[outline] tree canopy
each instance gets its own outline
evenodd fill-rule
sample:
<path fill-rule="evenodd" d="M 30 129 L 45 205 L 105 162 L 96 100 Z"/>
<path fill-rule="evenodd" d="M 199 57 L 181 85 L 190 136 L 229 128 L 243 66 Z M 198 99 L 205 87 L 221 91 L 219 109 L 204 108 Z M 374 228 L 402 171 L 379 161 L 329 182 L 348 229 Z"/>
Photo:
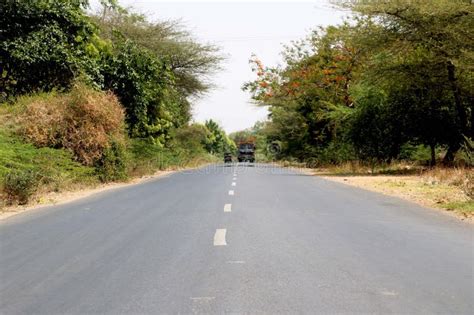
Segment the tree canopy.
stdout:
<path fill-rule="evenodd" d="M 270 122 L 266 128 L 270 138 L 282 141 L 283 154 L 303 159 L 314 158 L 334 162 L 343 158 L 355 158 L 389 160 L 399 157 L 405 143 L 428 145 L 432 151 L 431 164 L 435 162 L 435 147 L 446 149 L 445 160 L 449 164 L 465 140 L 473 137 L 474 106 L 473 57 L 474 39 L 471 34 L 474 27 L 474 5 L 469 1 L 368 1 L 332 1 L 338 5 L 348 7 L 358 14 L 353 18 L 340 25 L 317 29 L 306 39 L 284 48 L 285 66 L 267 68 L 256 56 L 251 59 L 252 68 L 257 75 L 257 79 L 244 85 L 258 104 L 270 106 Z"/>
<path fill-rule="evenodd" d="M 177 22 L 152 22 L 145 16 L 120 7 L 116 0 L 102 0 L 102 12 L 94 15 L 87 14 L 88 1 L 84 0 L 28 0 L 24 1 L 6 0 L 1 3 L 0 33 L 1 37 L 0 49 L 1 67 L 0 95 L 2 100 L 12 100 L 19 95 L 52 90 L 68 91 L 75 80 L 83 81 L 95 88 L 115 92 L 125 109 L 128 132 L 131 137 L 150 138 L 157 144 L 164 145 L 170 138 L 172 129 L 181 127 L 189 123 L 191 116 L 191 100 L 211 88 L 207 77 L 218 69 L 222 59 L 216 47 L 195 41 L 187 30 Z"/>

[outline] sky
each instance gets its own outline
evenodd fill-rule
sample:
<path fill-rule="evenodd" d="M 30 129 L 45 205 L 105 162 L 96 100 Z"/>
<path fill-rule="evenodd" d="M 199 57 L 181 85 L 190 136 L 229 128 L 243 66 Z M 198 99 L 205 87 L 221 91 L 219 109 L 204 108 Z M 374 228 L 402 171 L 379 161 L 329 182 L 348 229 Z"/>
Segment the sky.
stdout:
<path fill-rule="evenodd" d="M 228 133 L 251 127 L 256 121 L 267 119 L 267 108 L 259 107 L 252 103 L 249 94 L 241 90 L 242 84 L 255 78 L 248 62 L 253 52 L 266 65 L 273 66 L 281 62 L 282 45 L 305 37 L 313 29 L 320 25 L 333 25 L 341 22 L 346 13 L 332 8 L 326 0 L 318 0 L 298 2 L 282 1 L 212 1 L 208 2 L 196 1 L 119 0 L 120 5 L 127 7 L 131 6 L 137 11 L 145 14 L 153 20 L 181 20 L 182 24 L 190 31 L 198 41 L 214 44 L 221 48 L 221 53 L 226 57 L 221 70 L 211 78 L 216 87 L 193 103 L 193 120 L 199 122 L 211 119 L 217 121 Z"/>

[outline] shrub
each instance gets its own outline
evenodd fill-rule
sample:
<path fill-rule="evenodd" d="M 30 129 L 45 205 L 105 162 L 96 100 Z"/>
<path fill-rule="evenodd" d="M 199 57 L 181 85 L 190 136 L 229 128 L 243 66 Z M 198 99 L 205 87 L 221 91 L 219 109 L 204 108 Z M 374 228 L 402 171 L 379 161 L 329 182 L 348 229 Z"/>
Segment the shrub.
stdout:
<path fill-rule="evenodd" d="M 189 156 L 192 157 L 205 154 L 206 152 L 204 147 L 206 144 L 210 135 L 209 130 L 205 126 L 198 124 L 193 124 L 188 126 L 184 126 L 181 128 L 173 130 L 172 135 L 173 140 L 170 147 L 177 149 L 182 149 L 188 152 Z"/>
<path fill-rule="evenodd" d="M 429 165 L 431 158 L 430 148 L 428 146 L 421 144 L 417 145 L 410 143 L 406 143 L 401 146 L 401 151 L 398 159 L 402 160 L 413 161 L 421 165 Z"/>
<path fill-rule="evenodd" d="M 80 84 L 74 86 L 70 93 L 59 95 L 44 95 L 24 98 L 19 102 L 23 104 L 23 109 L 19 114 L 17 120 L 19 127 L 17 132 L 25 139 L 38 147 L 66 148 L 72 152 L 75 160 L 89 166 L 94 165 L 102 156 L 105 150 L 110 146 L 109 139 L 124 139 L 124 111 L 118 100 L 113 94 L 96 91 Z"/>
<path fill-rule="evenodd" d="M 124 180 L 128 177 L 127 174 L 127 155 L 125 146 L 122 142 L 113 140 L 115 141 L 111 141 L 110 146 L 105 149 L 100 159 L 96 163 L 96 169 L 98 174 L 101 181 L 106 182 L 114 181 L 119 180 Z"/>
<path fill-rule="evenodd" d="M 474 140 L 468 137 L 463 137 L 466 139 L 465 140 L 461 148 L 458 152 L 456 156 L 456 164 L 461 165 L 468 167 L 473 167 L 474 165 Z"/>
<path fill-rule="evenodd" d="M 8 173 L 5 177 L 3 186 L 3 190 L 6 196 L 7 202 L 12 205 L 16 201 L 20 204 L 26 204 L 29 200 L 31 196 L 35 193 L 38 187 L 38 176 L 34 171 L 30 170 L 23 171 L 15 170 Z"/>

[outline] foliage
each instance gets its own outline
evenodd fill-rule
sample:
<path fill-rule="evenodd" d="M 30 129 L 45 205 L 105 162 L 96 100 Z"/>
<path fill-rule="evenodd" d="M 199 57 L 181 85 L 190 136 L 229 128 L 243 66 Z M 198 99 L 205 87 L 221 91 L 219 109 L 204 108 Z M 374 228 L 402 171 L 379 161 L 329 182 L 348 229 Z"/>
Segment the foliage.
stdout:
<path fill-rule="evenodd" d="M 126 147 L 123 142 L 117 141 L 111 141 L 108 147 L 106 147 L 101 156 L 96 162 L 95 165 L 99 178 L 103 182 L 107 182 L 124 180 L 128 178 L 127 169 L 128 163 Z"/>
<path fill-rule="evenodd" d="M 25 97 L 19 100 L 21 107 L 17 115 L 16 120 L 18 127 L 17 133 L 25 139 L 38 147 L 66 148 L 73 153 L 75 159 L 85 165 L 93 165 L 102 155 L 109 146 L 111 140 L 124 141 L 124 114 L 121 105 L 113 94 L 95 91 L 81 85 L 76 85 L 70 93 L 57 95 L 53 93 L 39 96 Z"/>
<path fill-rule="evenodd" d="M 44 0 L 28 0 L 24 1 L 10 0 L 1 1 L 0 8 L 1 15 L 0 22 L 0 57 L 1 61 L 0 100 L 21 94 L 37 91 L 48 91 L 54 88 L 68 88 L 74 79 L 85 69 L 93 67 L 92 54 L 96 49 L 92 40 L 94 33 L 94 27 L 83 10 L 88 1 L 80 1 L 60 0 L 56 1 Z"/>
<path fill-rule="evenodd" d="M 317 29 L 305 40 L 295 43 L 284 50 L 285 66 L 267 67 L 254 55 L 250 61 L 252 69 L 256 74 L 256 79 L 245 84 L 243 88 L 251 93 L 252 98 L 260 105 L 269 106 L 270 120 L 264 131 L 268 140 L 281 142 L 281 158 L 295 157 L 301 160 L 327 160 L 327 152 L 336 152 L 334 148 L 345 148 L 345 158 L 352 159 L 355 152 L 359 158 L 369 161 L 386 161 L 399 158 L 404 144 L 423 145 L 429 147 L 431 164 L 436 163 L 436 148 L 446 147 L 445 162 L 450 163 L 464 142 L 464 137 L 472 138 L 474 117 L 473 102 L 473 88 L 474 40 L 468 31 L 474 28 L 474 6 L 466 1 L 436 0 L 432 3 L 424 1 L 340 1 L 332 2 L 349 7 L 360 14 L 341 25 Z"/>
<path fill-rule="evenodd" d="M 181 95 L 188 96 L 196 95 L 207 91 L 211 86 L 207 81 L 208 75 L 219 69 L 219 64 L 223 58 L 218 55 L 218 48 L 212 45 L 197 43 L 191 35 L 179 22 L 171 21 L 150 22 L 146 16 L 121 8 L 116 5 L 104 5 L 102 11 L 91 17 L 99 27 L 104 38 L 115 41 L 117 31 L 125 38 L 133 41 L 141 47 L 145 48 L 160 60 L 166 59 L 175 78 L 173 84 L 178 90 Z"/>
<path fill-rule="evenodd" d="M 14 136 L 0 131 L 0 183 L 7 173 L 17 170 L 21 171 L 32 170 L 39 175 L 42 184 L 58 183 L 59 186 L 65 183 L 71 183 L 84 181 L 93 173 L 93 169 L 82 165 L 72 160 L 72 155 L 65 150 L 48 148 L 37 148 L 30 144 L 23 143 L 22 141 Z"/>
<path fill-rule="evenodd" d="M 412 143 L 408 142 L 400 146 L 400 153 L 398 157 L 401 160 L 410 161 L 414 161 L 421 165 L 426 165 L 430 164 L 430 158 L 431 160 L 430 151 L 430 147 L 423 145 L 416 145 Z"/>
<path fill-rule="evenodd" d="M 173 128 L 178 128 L 187 124 L 192 116 L 190 98 L 203 94 L 210 86 L 206 77 L 217 70 L 222 59 L 214 46 L 198 43 L 180 24 L 173 22 L 150 22 L 147 17 L 121 8 L 115 0 L 100 1 L 104 11 L 99 15 L 88 16 L 85 10 L 88 0 L 32 1 L 22 1 L 8 0 L 1 3 L 2 19 L 0 53 L 2 64 L 0 86 L 3 98 L 13 99 L 20 95 L 50 90 L 68 91 L 76 79 L 96 88 L 114 92 L 126 110 L 126 119 L 129 135 L 133 137 L 151 138 L 161 146 L 170 140 L 169 132 Z"/>
<path fill-rule="evenodd" d="M 102 55 L 100 76 L 103 80 L 103 87 L 115 92 L 126 109 L 129 134 L 133 137 L 152 137 L 158 145 L 163 145 L 171 139 L 169 132 L 173 128 L 178 128 L 187 124 L 191 117 L 191 107 L 189 98 L 196 96 L 206 91 L 210 86 L 207 82 L 207 76 L 217 69 L 222 58 L 217 55 L 217 48 L 195 42 L 189 33 L 180 24 L 173 22 L 151 22 L 143 15 L 128 11 L 112 3 L 112 5 L 104 5 L 101 13 L 91 17 L 99 27 L 101 36 L 111 42 L 112 48 L 112 53 L 107 52 Z"/>
<path fill-rule="evenodd" d="M 155 58 L 151 53 L 129 40 L 118 40 L 114 45 L 114 54 L 105 56 L 103 62 L 102 74 L 104 78 L 104 88 L 110 90 L 116 94 L 126 110 L 126 120 L 129 130 L 129 134 L 133 137 L 153 137 L 158 141 L 164 142 L 166 133 L 169 128 L 173 126 L 173 122 L 165 118 L 170 116 L 166 110 L 168 106 L 173 105 L 173 99 L 168 98 L 170 93 L 167 93 L 168 86 L 172 80 L 172 74 L 167 70 L 166 65 L 160 60 Z"/>
<path fill-rule="evenodd" d="M 205 153 L 207 148 L 206 147 L 207 141 L 210 136 L 211 132 L 207 129 L 205 125 L 197 124 L 193 124 L 179 129 L 176 129 L 172 132 L 174 133 L 173 140 L 170 145 L 170 147 L 178 151 L 181 150 L 185 150 L 192 155 Z"/>
<path fill-rule="evenodd" d="M 157 145 L 145 139 L 132 139 L 130 144 L 129 153 L 129 169 L 128 173 L 132 176 L 139 176 L 152 173 L 158 170 L 164 170 L 172 168 L 182 168 L 192 166 L 198 166 L 204 163 L 215 162 L 216 157 L 207 153 L 202 144 L 206 137 L 208 132 L 203 125 L 197 124 L 192 125 L 174 130 L 172 131 L 173 137 L 167 147 Z"/>
<path fill-rule="evenodd" d="M 20 204 L 26 204 L 31 196 L 34 194 L 38 187 L 38 183 L 37 174 L 30 170 L 24 171 L 15 170 L 10 172 L 6 174 L 4 181 L 3 188 L 8 204 L 11 204 L 16 201 Z"/>
<path fill-rule="evenodd" d="M 473 93 L 474 79 L 473 73 L 474 65 L 474 39 L 469 33 L 474 27 L 474 7 L 470 1 L 458 0 L 411 1 L 406 0 L 394 1 L 336 1 L 376 21 L 381 28 L 381 32 L 372 35 L 371 41 L 379 45 L 375 52 L 384 53 L 379 55 L 381 63 L 374 68 L 379 76 L 385 77 L 385 89 L 402 82 L 405 91 L 414 103 L 425 107 L 422 111 L 430 115 L 418 129 L 417 137 L 423 142 L 432 146 L 445 143 L 449 146 L 445 159 L 447 163 L 453 160 L 455 152 L 460 148 L 464 136 L 472 137 L 474 129 Z M 443 135 L 431 135 L 426 139 L 427 130 L 440 125 L 440 119 L 445 128 Z M 444 111 L 444 115 L 438 115 L 440 111 Z M 384 76 L 380 71 L 388 73 Z"/>
<path fill-rule="evenodd" d="M 209 153 L 216 154 L 222 154 L 226 152 L 232 152 L 236 150 L 235 144 L 226 134 L 224 130 L 220 127 L 218 123 L 217 123 L 211 119 L 205 122 L 205 127 L 209 132 L 204 143 L 206 149 Z"/>
<path fill-rule="evenodd" d="M 403 130 L 397 122 L 396 111 L 390 106 L 386 104 L 387 101 L 383 94 L 378 93 L 369 90 L 368 94 L 357 99 L 357 107 L 352 114 L 348 132 L 350 141 L 354 145 L 357 155 L 364 160 L 374 160 L 379 162 L 388 161 L 398 157 L 400 152 L 401 146 L 405 141 L 402 131 Z"/>
<path fill-rule="evenodd" d="M 254 57 L 251 61 L 254 70 L 257 74 L 257 79 L 244 85 L 244 88 L 252 93 L 252 97 L 260 104 L 269 105 L 271 121 L 266 126 L 267 138 L 271 141 L 279 141 L 281 145 L 281 157 L 292 156 L 301 159 L 306 159 L 325 151 L 332 141 L 341 141 L 345 136 L 344 126 L 347 122 L 349 115 L 353 112 L 354 102 L 350 92 L 351 85 L 357 76 L 357 71 L 361 66 L 363 54 L 350 37 L 363 22 L 353 26 L 347 23 L 339 27 L 332 27 L 317 30 L 305 41 L 299 42 L 285 49 L 284 55 L 287 68 L 272 68 L 264 67 L 262 63 Z"/>
<path fill-rule="evenodd" d="M 25 192 L 20 202 L 25 202 L 36 186 L 43 191 L 59 190 L 77 184 L 124 180 L 130 176 L 149 174 L 168 167 L 195 165 L 216 159 L 207 150 L 217 153 L 233 144 L 219 126 L 210 130 L 204 125 L 189 123 L 191 116 L 191 101 L 212 87 L 207 77 L 218 69 L 221 59 L 215 46 L 198 43 L 178 22 L 150 22 L 147 17 L 121 8 L 116 0 L 100 0 L 104 11 L 99 15 L 87 15 L 88 0 L 48 0 L 26 1 L 7 0 L 0 3 L 0 59 L 0 182 L 4 187 L 0 194 L 14 194 L 14 188 Z M 35 182 L 28 177 L 30 172 L 35 174 Z"/>
<path fill-rule="evenodd" d="M 459 153 L 460 153 L 460 160 L 464 161 L 465 166 L 468 166 L 473 167 L 474 165 L 474 140 L 471 139 L 465 136 L 465 140 Z"/>

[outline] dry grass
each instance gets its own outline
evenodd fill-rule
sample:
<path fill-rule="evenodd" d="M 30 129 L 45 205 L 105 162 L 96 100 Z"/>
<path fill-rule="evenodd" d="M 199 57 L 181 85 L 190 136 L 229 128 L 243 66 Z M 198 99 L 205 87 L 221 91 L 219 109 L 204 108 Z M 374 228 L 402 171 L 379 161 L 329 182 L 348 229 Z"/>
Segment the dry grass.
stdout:
<path fill-rule="evenodd" d="M 422 180 L 433 185 L 440 184 L 444 184 L 450 186 L 458 187 L 462 190 L 466 197 L 470 199 L 474 199 L 474 170 L 471 168 L 435 168 L 423 172 L 421 175 Z"/>
<path fill-rule="evenodd" d="M 27 97 L 20 100 L 21 109 L 16 118 L 17 127 L 17 133 L 27 141 L 38 147 L 65 148 L 72 152 L 76 160 L 85 165 L 91 165 L 101 157 L 105 149 L 109 146 L 110 140 L 120 141 L 124 139 L 124 111 L 114 94 L 95 91 L 78 84 L 69 94 L 40 97 L 42 96 Z"/>

